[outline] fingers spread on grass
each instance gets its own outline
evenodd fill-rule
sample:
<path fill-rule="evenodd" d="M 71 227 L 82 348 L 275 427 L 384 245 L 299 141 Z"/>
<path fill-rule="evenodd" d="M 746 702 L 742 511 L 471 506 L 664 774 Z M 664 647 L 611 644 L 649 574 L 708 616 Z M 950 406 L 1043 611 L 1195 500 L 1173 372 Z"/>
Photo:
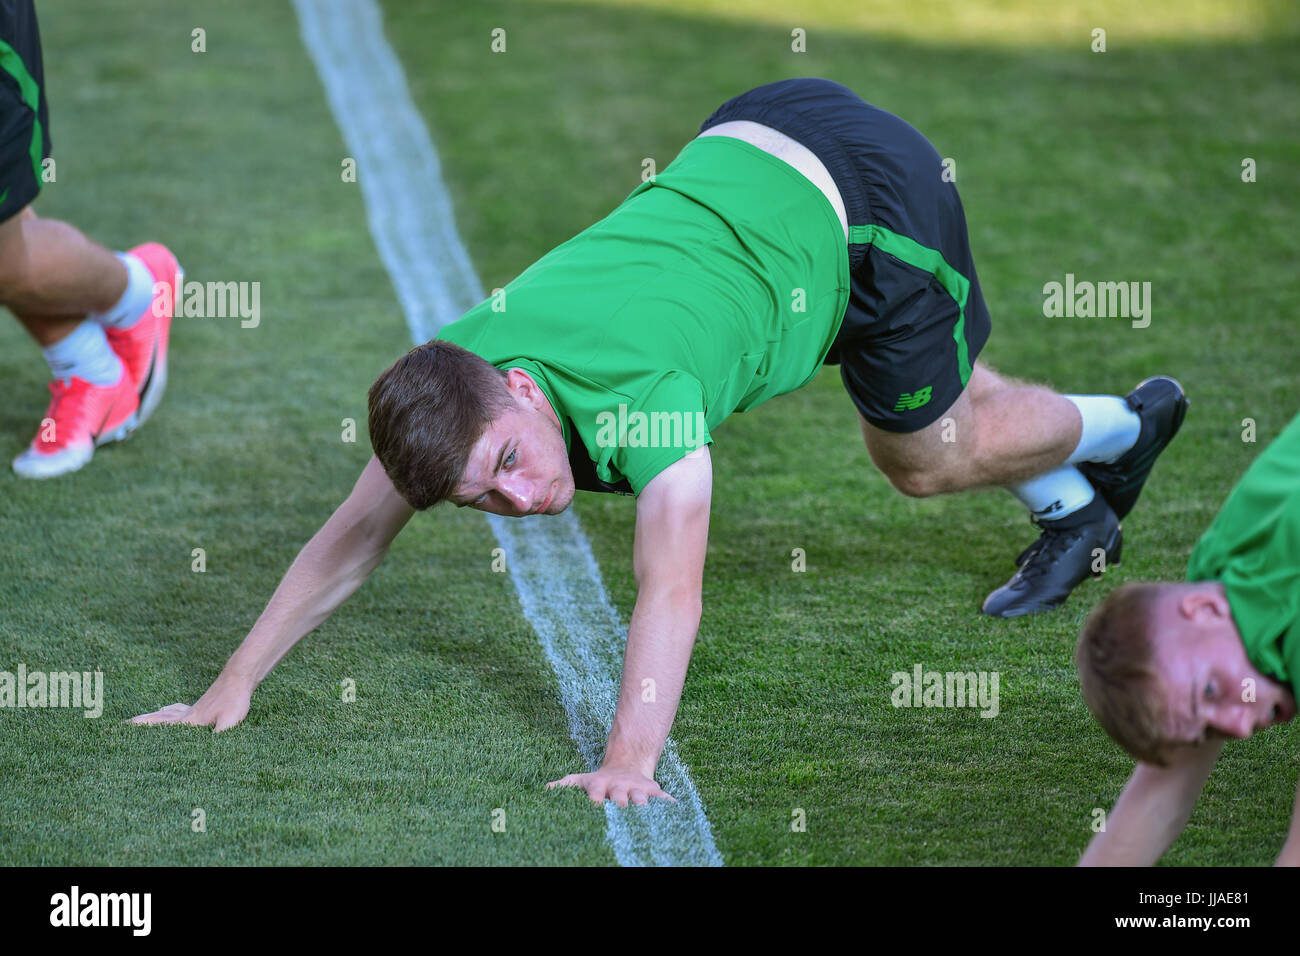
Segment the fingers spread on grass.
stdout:
<path fill-rule="evenodd" d="M 147 714 L 139 715 L 130 719 L 132 723 L 144 725 L 177 723 L 184 721 L 191 709 L 189 705 L 178 702 Z"/>
<path fill-rule="evenodd" d="M 594 803 L 599 804 L 603 802 L 604 796 L 604 788 L 596 785 L 597 774 L 592 773 L 577 773 L 567 775 L 559 780 L 548 783 L 547 790 L 559 787 L 574 787 L 581 788 Z"/>
<path fill-rule="evenodd" d="M 558 781 L 553 781 L 547 784 L 547 789 L 552 789 L 556 787 L 578 787 L 583 789 L 592 802 L 598 805 L 604 802 L 606 788 L 600 781 L 598 774 L 594 773 L 569 774 Z"/>
<path fill-rule="evenodd" d="M 547 790 L 559 787 L 581 787 L 594 804 L 601 805 L 607 798 L 621 808 L 626 808 L 630 803 L 637 806 L 646 806 L 651 798 L 658 797 L 673 803 L 678 802 L 673 796 L 666 792 L 651 780 L 650 787 L 639 786 L 633 787 L 608 781 L 598 772 L 593 773 L 571 774 L 559 780 L 549 782 L 546 786 Z"/>

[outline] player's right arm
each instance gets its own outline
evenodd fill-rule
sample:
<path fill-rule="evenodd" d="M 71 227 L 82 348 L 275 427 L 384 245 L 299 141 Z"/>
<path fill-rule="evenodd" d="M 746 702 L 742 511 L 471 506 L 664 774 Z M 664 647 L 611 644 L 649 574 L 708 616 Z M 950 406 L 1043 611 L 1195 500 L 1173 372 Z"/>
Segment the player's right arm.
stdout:
<path fill-rule="evenodd" d="M 133 719 L 137 724 L 178 723 L 214 727 L 218 732 L 241 723 L 248 711 L 252 693 L 275 665 L 303 637 L 321 623 L 356 590 L 382 560 L 391 543 L 414 513 L 390 482 L 377 458 L 372 457 L 346 500 L 299 553 L 256 623 L 207 692 L 192 707 L 180 702 Z"/>
<path fill-rule="evenodd" d="M 1208 777 L 1226 741 L 1221 736 L 1189 750 L 1184 759 L 1168 767 L 1139 763 L 1105 822 L 1105 829 L 1094 836 L 1079 862 L 1079 866 L 1153 866 L 1183 830 Z"/>

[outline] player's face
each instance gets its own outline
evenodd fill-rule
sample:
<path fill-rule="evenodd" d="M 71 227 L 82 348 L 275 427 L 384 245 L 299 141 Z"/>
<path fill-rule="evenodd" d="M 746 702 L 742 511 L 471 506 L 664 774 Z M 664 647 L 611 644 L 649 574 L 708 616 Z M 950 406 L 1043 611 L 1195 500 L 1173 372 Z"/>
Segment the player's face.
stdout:
<path fill-rule="evenodd" d="M 1296 715 L 1296 703 L 1290 689 L 1259 672 L 1250 662 L 1221 584 L 1209 582 L 1179 587 L 1158 603 L 1152 624 L 1154 664 L 1164 686 L 1172 736 L 1186 745 L 1200 744 L 1214 735 L 1242 738 L 1277 723 L 1290 721 Z"/>
<path fill-rule="evenodd" d="M 471 452 L 464 476 L 451 500 L 459 507 L 465 507 L 505 516 L 518 517 L 536 513 L 559 514 L 569 506 L 575 494 L 575 486 L 560 425 L 544 395 L 527 375 L 518 369 L 512 369 L 507 383 L 515 399 L 514 407 L 501 415 L 485 432 Z"/>

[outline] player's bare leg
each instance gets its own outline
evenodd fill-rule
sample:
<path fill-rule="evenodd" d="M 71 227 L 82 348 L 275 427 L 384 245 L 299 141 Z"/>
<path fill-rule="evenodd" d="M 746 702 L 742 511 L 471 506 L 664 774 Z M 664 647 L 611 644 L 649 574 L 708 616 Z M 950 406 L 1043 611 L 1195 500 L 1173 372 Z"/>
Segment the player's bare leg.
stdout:
<path fill-rule="evenodd" d="M 1120 560 L 1122 539 L 1118 520 L 1132 507 L 1156 457 L 1177 431 L 1188 403 L 1175 381 L 1165 378 L 1147 380 L 1124 400 L 1111 396 L 1064 396 L 1044 387 L 1013 380 L 976 361 L 966 389 L 939 419 L 917 433 L 899 434 L 876 428 L 860 416 L 860 425 L 873 462 L 903 494 L 920 497 L 984 486 L 1005 486 L 1030 509 L 1033 522 L 1043 529 L 1040 538 L 1017 558 L 1018 571 L 1008 584 L 990 594 L 984 606 L 986 614 L 1012 616 L 1058 607 L 1079 582 Z"/>
<path fill-rule="evenodd" d="M 859 415 L 860 426 L 872 461 L 904 495 L 922 497 L 983 486 L 1006 485 L 1038 475 L 1062 464 L 1078 443 L 1082 428 L 1081 414 L 1071 401 L 1045 387 L 1018 382 L 997 374 L 982 363 L 976 362 L 968 385 L 956 401 L 938 420 L 918 432 L 902 434 L 876 428 Z"/>

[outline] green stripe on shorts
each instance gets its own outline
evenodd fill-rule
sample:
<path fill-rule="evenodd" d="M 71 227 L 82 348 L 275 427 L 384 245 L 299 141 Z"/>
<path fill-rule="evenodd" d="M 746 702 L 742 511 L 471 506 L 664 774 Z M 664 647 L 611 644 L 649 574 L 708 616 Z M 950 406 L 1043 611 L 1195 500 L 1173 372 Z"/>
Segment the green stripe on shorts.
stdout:
<path fill-rule="evenodd" d="M 40 184 L 43 146 L 43 133 L 39 115 L 40 88 L 38 84 L 28 71 L 20 55 L 6 42 L 0 39 L 0 70 L 11 75 L 18 84 L 24 103 L 33 111 L 33 134 L 29 150 L 36 182 Z"/>
<path fill-rule="evenodd" d="M 907 237 L 875 224 L 850 226 L 849 243 L 873 245 L 909 265 L 931 274 L 957 303 L 959 310 L 959 318 L 952 335 L 956 344 L 962 387 L 966 386 L 971 374 L 968 346 L 965 335 L 965 311 L 970 285 L 970 280 L 949 265 L 938 250 L 928 248 Z"/>

